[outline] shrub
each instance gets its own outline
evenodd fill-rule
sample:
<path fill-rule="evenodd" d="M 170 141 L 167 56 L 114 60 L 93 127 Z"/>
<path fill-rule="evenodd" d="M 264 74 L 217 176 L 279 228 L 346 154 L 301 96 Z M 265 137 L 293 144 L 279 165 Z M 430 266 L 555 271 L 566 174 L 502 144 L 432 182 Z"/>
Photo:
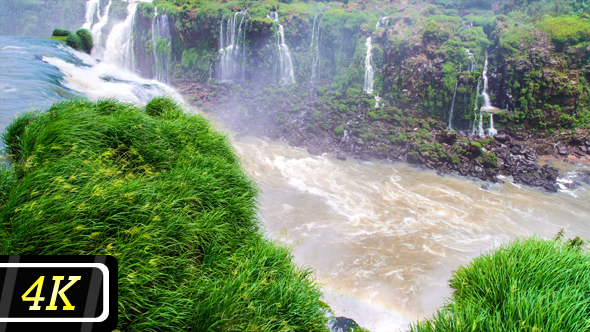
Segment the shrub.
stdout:
<path fill-rule="evenodd" d="M 74 34 L 69 34 L 71 35 L 68 35 L 66 40 L 66 44 L 72 48 L 78 50 L 83 50 L 83 45 L 82 41 L 79 36 Z"/>
<path fill-rule="evenodd" d="M 77 31 L 76 30 L 76 35 L 80 38 L 82 46 L 82 48 L 86 53 L 90 54 L 94 46 L 93 43 L 93 39 L 91 33 L 86 29 L 81 29 Z"/>
<path fill-rule="evenodd" d="M 71 33 L 70 31 L 61 29 L 56 29 L 52 31 L 52 36 L 57 37 L 66 37 L 70 35 Z"/>
<path fill-rule="evenodd" d="M 339 126 L 334 129 L 334 133 L 337 135 L 342 135 L 344 131 L 344 127 L 343 126 Z"/>
<path fill-rule="evenodd" d="M 584 242 L 577 238 L 564 243 L 560 240 L 544 240 L 536 238 L 516 239 L 475 259 L 454 271 L 449 285 L 453 291 L 451 298 L 435 313 L 433 317 L 411 325 L 411 331 L 517 331 L 521 330 L 534 331 L 587 331 L 590 327 L 590 273 L 590 254 L 582 249 Z"/>

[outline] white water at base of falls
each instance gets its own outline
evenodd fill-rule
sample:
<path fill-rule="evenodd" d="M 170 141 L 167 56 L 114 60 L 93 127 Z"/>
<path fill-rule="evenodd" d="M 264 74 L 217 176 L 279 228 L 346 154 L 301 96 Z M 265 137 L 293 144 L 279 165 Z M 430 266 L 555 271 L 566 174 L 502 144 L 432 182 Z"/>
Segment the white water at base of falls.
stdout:
<path fill-rule="evenodd" d="M 113 27 L 107 39 L 105 52 L 104 53 L 104 59 L 109 62 L 118 65 L 118 66 L 129 70 L 133 70 L 135 65 L 134 65 L 133 38 L 132 34 L 135 15 L 138 2 L 132 2 L 127 6 L 128 15 L 124 22 L 119 23 Z"/>
<path fill-rule="evenodd" d="M 89 0 L 86 4 L 85 22 L 82 27 L 82 29 L 86 29 L 90 30 L 93 23 L 95 14 L 98 13 L 98 17 L 100 21 L 100 19 L 99 4 L 100 0 Z"/>
<path fill-rule="evenodd" d="M 379 103 L 382 98 L 377 95 L 375 97 L 376 105 L 375 103 L 375 108 L 379 108 Z"/>
<path fill-rule="evenodd" d="M 454 107 L 456 97 L 458 82 L 457 80 L 455 87 L 452 103 L 449 116 L 448 125 L 448 129 L 452 130 L 452 122 Z"/>
<path fill-rule="evenodd" d="M 368 37 L 366 41 L 366 48 L 365 67 L 364 90 L 368 94 L 372 94 L 373 92 L 374 77 L 374 73 L 372 65 L 372 48 L 371 37 Z"/>
<path fill-rule="evenodd" d="M 152 22 L 152 37 L 153 59 L 153 76 L 159 81 L 169 84 L 171 80 L 170 78 L 170 74 L 172 70 L 172 60 L 171 37 L 169 24 L 169 20 L 166 14 L 158 15 L 157 8 L 155 6 L 155 13 Z"/>

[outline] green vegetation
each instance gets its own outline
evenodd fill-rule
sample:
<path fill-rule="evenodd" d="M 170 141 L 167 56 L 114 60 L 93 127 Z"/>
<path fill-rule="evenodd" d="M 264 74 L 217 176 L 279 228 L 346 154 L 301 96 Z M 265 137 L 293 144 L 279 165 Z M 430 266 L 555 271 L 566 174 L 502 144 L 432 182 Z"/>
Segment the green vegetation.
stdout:
<path fill-rule="evenodd" d="M 537 23 L 538 28 L 549 35 L 553 43 L 557 45 L 562 46 L 566 44 L 575 45 L 582 42 L 590 42 L 590 20 L 588 17 L 566 16 L 555 17 L 547 16 Z"/>
<path fill-rule="evenodd" d="M 323 330 L 327 319 L 319 288 L 310 278 L 310 271 L 295 266 L 287 249 L 275 245 L 262 237 L 257 218 L 257 189 L 241 168 L 239 160 L 226 137 L 211 128 L 209 122 L 199 115 L 187 115 L 172 102 L 160 98 L 148 104 L 148 114 L 135 106 L 111 100 L 90 101 L 77 99 L 55 104 L 44 112 L 25 113 L 8 126 L 3 138 L 13 169 L 0 168 L 0 254 L 75 255 L 109 254 L 119 260 L 119 306 L 118 329 L 128 331 L 204 331 L 289 330 L 308 331 Z"/>
<path fill-rule="evenodd" d="M 453 293 L 447 303 L 430 318 L 412 325 L 410 331 L 590 331 L 590 253 L 583 249 L 584 241 L 576 238 L 565 243 L 560 240 L 544 240 L 536 238 L 517 239 L 475 259 L 454 271 L 450 283 Z"/>
<path fill-rule="evenodd" d="M 71 32 L 67 30 L 59 29 L 55 29 L 54 31 L 53 29 L 52 36 L 55 37 L 66 37 L 71 34 Z"/>
<path fill-rule="evenodd" d="M 91 33 L 86 29 L 79 29 L 76 33 L 76 34 L 80 39 L 82 46 L 82 50 L 89 54 L 90 54 L 94 46 L 93 41 L 93 39 Z"/>

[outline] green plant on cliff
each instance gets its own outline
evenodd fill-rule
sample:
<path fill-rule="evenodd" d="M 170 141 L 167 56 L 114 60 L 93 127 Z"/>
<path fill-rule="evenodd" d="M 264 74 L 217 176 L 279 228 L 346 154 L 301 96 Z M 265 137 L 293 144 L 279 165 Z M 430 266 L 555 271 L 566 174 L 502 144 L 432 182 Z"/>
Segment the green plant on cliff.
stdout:
<path fill-rule="evenodd" d="M 529 238 L 514 240 L 478 257 L 454 271 L 450 284 L 453 294 L 442 307 L 432 317 L 411 325 L 410 331 L 586 331 L 590 330 L 590 264 L 590 253 L 583 249 L 584 242 L 577 238 L 567 241 Z"/>
<path fill-rule="evenodd" d="M 228 138 L 213 129 L 207 120 L 199 115 L 188 115 L 178 108 L 158 109 L 162 112 L 144 112 L 136 106 L 111 100 L 89 101 L 80 98 L 52 105 L 46 112 L 24 114 L 8 126 L 3 138 L 15 173 L 0 167 L 0 255 L 113 255 L 119 262 L 118 281 L 118 331 L 239 331 L 258 330 L 323 331 L 327 320 L 319 286 L 311 281 L 310 271 L 293 265 L 289 250 L 277 246 L 262 236 L 257 215 L 257 188 L 244 172 Z"/>
<path fill-rule="evenodd" d="M 80 29 L 76 31 L 76 35 L 80 38 L 82 49 L 84 51 L 89 54 L 90 54 L 94 46 L 93 39 L 91 33 L 86 29 Z"/>
<path fill-rule="evenodd" d="M 537 23 L 537 27 L 550 36 L 552 42 L 560 46 L 567 44 L 571 45 L 575 45 L 582 42 L 590 42 L 590 20 L 588 17 L 568 16 L 562 16 L 556 17 L 546 16 Z"/>

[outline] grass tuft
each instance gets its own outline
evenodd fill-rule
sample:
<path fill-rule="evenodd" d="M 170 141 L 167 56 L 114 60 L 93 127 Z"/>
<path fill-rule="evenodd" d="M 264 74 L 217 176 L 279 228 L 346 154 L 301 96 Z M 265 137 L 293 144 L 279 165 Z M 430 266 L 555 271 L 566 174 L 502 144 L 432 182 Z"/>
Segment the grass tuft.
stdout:
<path fill-rule="evenodd" d="M 581 331 L 590 331 L 590 254 L 582 248 L 584 243 L 578 238 L 565 243 L 560 240 L 564 233 L 560 232 L 555 240 L 544 240 L 537 238 L 517 239 L 475 259 L 454 271 L 450 283 L 453 293 L 450 300 L 430 318 L 411 325 L 411 331 Z"/>
<path fill-rule="evenodd" d="M 0 200 L 4 203 L 0 212 L 0 254 L 27 255 L 85 255 L 106 254 L 115 256 L 119 262 L 119 306 L 118 329 L 128 331 L 252 331 L 286 330 L 307 331 L 325 330 L 326 317 L 319 286 L 309 278 L 311 271 L 294 265 L 289 251 L 262 238 L 257 217 L 257 188 L 244 172 L 228 139 L 213 129 L 206 119 L 198 115 L 186 115 L 176 106 L 172 109 L 158 108 L 158 117 L 149 116 L 133 105 L 110 100 L 89 101 L 84 99 L 74 99 L 52 105 L 46 112 L 24 114 L 9 125 L 3 137 L 17 180 L 5 169 L 0 169 Z"/>

